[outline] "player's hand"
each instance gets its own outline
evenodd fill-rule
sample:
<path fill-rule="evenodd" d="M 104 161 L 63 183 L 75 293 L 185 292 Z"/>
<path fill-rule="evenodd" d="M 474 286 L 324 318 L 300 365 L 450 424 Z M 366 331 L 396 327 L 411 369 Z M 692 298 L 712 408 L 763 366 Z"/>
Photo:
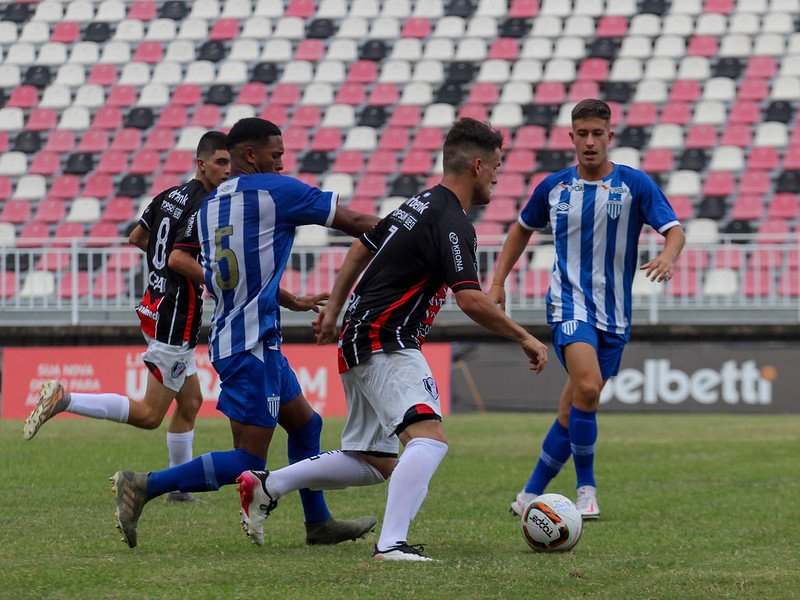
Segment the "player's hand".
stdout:
<path fill-rule="evenodd" d="M 290 305 L 285 308 L 294 311 L 313 311 L 319 313 L 320 311 L 320 307 L 324 306 L 329 297 L 329 293 L 322 293 L 309 296 L 296 296 Z"/>
<path fill-rule="evenodd" d="M 336 321 L 337 315 L 330 313 L 325 306 L 320 311 L 318 318 L 312 324 L 312 328 L 315 338 L 317 345 L 325 345 L 332 342 L 336 336 Z"/>
<path fill-rule="evenodd" d="M 487 294 L 489 298 L 493 304 L 499 306 L 499 308 L 505 312 L 506 294 L 504 286 L 496 283 L 492 283 L 489 289 Z"/>
<path fill-rule="evenodd" d="M 547 347 L 537 339 L 532 336 L 531 337 L 524 339 L 521 343 L 523 350 L 528 357 L 531 365 L 531 370 L 538 374 L 542 372 L 546 365 L 548 359 L 547 352 L 548 354 Z"/>
<path fill-rule="evenodd" d="M 655 258 L 640 266 L 640 270 L 646 271 L 645 272 L 646 277 L 652 281 L 657 282 L 669 281 L 673 276 L 673 260 L 660 254 Z"/>

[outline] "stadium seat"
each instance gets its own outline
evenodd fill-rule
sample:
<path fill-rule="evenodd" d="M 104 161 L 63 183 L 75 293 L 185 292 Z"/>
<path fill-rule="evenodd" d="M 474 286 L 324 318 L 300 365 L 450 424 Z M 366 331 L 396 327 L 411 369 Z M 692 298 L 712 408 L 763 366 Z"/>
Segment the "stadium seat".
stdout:
<path fill-rule="evenodd" d="M 362 198 L 377 199 L 385 196 L 387 192 L 385 178 L 381 175 L 369 174 L 357 178 L 356 185 L 352 195 L 357 198 Z M 351 203 L 350 208 L 353 208 Z"/>
<path fill-rule="evenodd" d="M 101 217 L 101 221 L 108 222 L 118 223 L 130 221 L 133 217 L 134 213 L 134 207 L 131 199 L 126 197 L 115 197 L 108 201 L 103 208 Z"/>
<path fill-rule="evenodd" d="M 19 225 L 28 221 L 31 215 L 31 203 L 25 199 L 12 199 L 3 203 L 0 215 L 0 222 Z"/>
<path fill-rule="evenodd" d="M 33 218 L 33 222 L 40 224 L 52 224 L 62 222 L 66 216 L 66 205 L 64 201 L 60 199 L 44 199 L 38 203 L 36 212 Z"/>
<path fill-rule="evenodd" d="M 367 174 L 393 174 L 397 172 L 397 157 L 394 151 L 380 149 L 371 153 L 368 160 L 366 170 Z"/>
<path fill-rule="evenodd" d="M 50 176 L 57 172 L 60 168 L 60 155 L 54 152 L 47 151 L 43 151 L 34 156 L 27 173 L 32 174 Z"/>
<path fill-rule="evenodd" d="M 31 271 L 26 275 L 22 288 L 19 293 L 19 297 L 25 299 L 41 299 L 53 295 L 55 291 L 55 278 L 52 272 L 46 271 Z"/>

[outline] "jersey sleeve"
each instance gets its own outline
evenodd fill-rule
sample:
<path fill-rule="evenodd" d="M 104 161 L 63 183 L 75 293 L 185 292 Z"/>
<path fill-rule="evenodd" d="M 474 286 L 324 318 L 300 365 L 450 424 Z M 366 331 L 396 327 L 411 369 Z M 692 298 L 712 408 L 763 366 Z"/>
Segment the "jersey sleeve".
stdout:
<path fill-rule="evenodd" d="M 148 204 L 139 220 L 139 224 L 148 231 L 151 231 L 159 208 L 161 204 L 162 194 L 159 194 Z"/>
<path fill-rule="evenodd" d="M 176 231 L 176 235 L 173 247 L 190 253 L 196 257 L 200 251 L 200 245 L 197 219 L 198 215 L 198 211 L 194 211 L 187 216 L 179 225 Z"/>
<path fill-rule="evenodd" d="M 664 194 L 651 178 L 640 171 L 637 175 L 637 197 L 644 222 L 660 233 L 664 233 L 669 229 L 680 223 L 673 209 Z"/>
<path fill-rule="evenodd" d="M 392 224 L 389 215 L 380 221 L 369 231 L 362 234 L 359 239 L 373 254 L 377 252 L 390 232 Z"/>
<path fill-rule="evenodd" d="M 338 193 L 331 191 L 324 191 L 318 188 L 310 186 L 299 180 L 286 176 L 280 176 L 286 180 L 282 182 L 280 195 L 282 200 L 279 205 L 280 217 L 288 223 L 295 226 L 314 224 L 330 227 L 332 225 L 338 201 Z"/>
<path fill-rule="evenodd" d="M 445 283 L 454 292 L 470 289 L 482 290 L 477 272 L 476 250 L 477 242 L 474 229 L 467 221 L 451 227 L 441 222 L 437 228 L 438 257 L 444 271 Z"/>
<path fill-rule="evenodd" d="M 549 221 L 549 214 L 550 210 L 549 201 L 549 187 L 546 179 L 537 185 L 533 193 L 523 208 L 518 218 L 519 225 L 528 230 L 540 229 L 546 227 Z"/>

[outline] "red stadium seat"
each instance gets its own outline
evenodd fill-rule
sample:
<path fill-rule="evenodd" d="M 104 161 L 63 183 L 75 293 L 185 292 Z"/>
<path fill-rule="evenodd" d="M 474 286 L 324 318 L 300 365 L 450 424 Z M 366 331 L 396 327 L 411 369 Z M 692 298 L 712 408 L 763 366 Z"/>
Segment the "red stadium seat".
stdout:
<path fill-rule="evenodd" d="M 796 269 L 788 269 L 783 272 L 780 278 L 778 285 L 778 293 L 780 296 L 787 297 L 796 298 L 800 297 L 800 271 Z"/>
<path fill-rule="evenodd" d="M 24 248 L 47 247 L 49 244 L 51 236 L 49 227 L 46 223 L 33 221 L 26 224 L 20 231 L 16 241 L 17 248 Z"/>
<path fill-rule="evenodd" d="M 352 64 L 348 71 L 346 81 L 348 83 L 360 83 L 364 84 L 377 82 L 378 76 L 378 70 L 376 62 L 365 60 L 359 60 Z M 375 104 L 374 102 L 370 102 L 370 104 Z"/>
<path fill-rule="evenodd" d="M 427 175 L 431 170 L 433 166 L 433 159 L 430 152 L 426 151 L 409 151 L 402 161 L 400 170 L 401 174 L 412 174 Z"/>
<path fill-rule="evenodd" d="M 131 85 L 116 85 L 111 88 L 106 99 L 107 106 L 128 107 L 133 106 L 137 99 L 138 93 L 136 87 Z"/>
<path fill-rule="evenodd" d="M 534 125 L 528 125 L 520 128 L 516 131 L 516 135 L 514 139 L 514 147 L 518 149 L 526 149 L 539 150 L 544 148 L 546 144 L 546 130 L 542 127 Z"/>
<path fill-rule="evenodd" d="M 764 213 L 764 202 L 762 196 L 750 195 L 739 195 L 735 201 L 731 213 L 731 218 L 735 220 L 743 220 L 747 221 L 760 219 Z"/>
<path fill-rule="evenodd" d="M 734 174 L 729 172 L 709 172 L 706 176 L 703 186 L 703 196 L 727 196 L 733 193 L 735 186 L 735 181 Z"/>
<path fill-rule="evenodd" d="M 741 101 L 733 103 L 729 115 L 729 123 L 734 124 L 751 124 L 759 122 L 761 118 L 760 110 L 758 102 L 750 101 Z"/>
<path fill-rule="evenodd" d="M 269 104 L 263 109 L 259 115 L 259 117 L 270 121 L 279 127 L 284 127 L 288 121 L 288 111 L 286 105 L 273 105 Z"/>
<path fill-rule="evenodd" d="M 11 95 L 6 103 L 6 106 L 27 109 L 31 108 L 37 105 L 39 100 L 38 95 L 38 91 L 36 87 L 31 85 L 23 85 L 17 87 L 12 90 Z"/>
<path fill-rule="evenodd" d="M 531 196 L 537 185 L 543 181 L 547 176 L 551 174 L 550 172 L 540 171 L 532 175 L 528 182 L 527 196 Z"/>
<path fill-rule="evenodd" d="M 502 168 L 504 172 L 511 173 L 517 173 L 530 174 L 535 170 L 536 162 L 535 155 L 532 150 L 516 147 L 506 154 L 504 159 Z"/>
<path fill-rule="evenodd" d="M 302 282 L 302 276 L 300 271 L 286 268 L 281 279 L 280 287 L 294 293 L 300 294 Z"/>
<path fill-rule="evenodd" d="M 704 4 L 703 13 L 713 13 L 730 14 L 734 9 L 734 0 L 706 0 Z"/>
<path fill-rule="evenodd" d="M 736 245 L 732 245 L 717 250 L 714 257 L 714 268 L 727 268 L 737 270 L 741 268 L 744 263 L 744 257 L 742 248 Z"/>
<path fill-rule="evenodd" d="M 765 171 L 752 171 L 748 170 L 742 174 L 739 184 L 739 192 L 742 194 L 759 194 L 764 195 L 770 190 L 772 186 L 769 174 Z"/>
<path fill-rule="evenodd" d="M 128 151 L 129 152 L 137 150 L 141 147 L 142 143 L 141 134 L 141 130 L 134 128 L 124 128 L 117 131 L 112 142 L 111 147 L 112 150 Z"/>
<path fill-rule="evenodd" d="M 408 148 L 410 144 L 409 128 L 405 127 L 391 127 L 383 130 L 377 146 L 378 150 L 402 150 Z"/>
<path fill-rule="evenodd" d="M 355 106 L 363 104 L 366 100 L 366 89 L 363 84 L 355 82 L 351 82 L 342 84 L 337 92 L 334 104 L 347 104 Z"/>
<path fill-rule="evenodd" d="M 463 104 L 458 112 L 458 118 L 469 117 L 481 121 L 488 121 L 488 114 L 487 105 L 481 104 Z"/>
<path fill-rule="evenodd" d="M 655 103 L 648 103 L 641 102 L 631 104 L 628 108 L 626 120 L 626 126 L 651 126 L 657 123 L 658 117 L 658 110 Z"/>
<path fill-rule="evenodd" d="M 116 245 L 119 232 L 117 223 L 108 221 L 101 221 L 92 225 L 87 238 L 84 243 L 88 247 L 107 247 Z"/>
<path fill-rule="evenodd" d="M 35 269 L 53 272 L 64 271 L 68 271 L 72 265 L 71 254 L 69 251 L 61 250 L 51 250 L 42 254 L 36 264 Z"/>
<path fill-rule="evenodd" d="M 585 80 L 601 82 L 606 81 L 609 75 L 609 65 L 608 60 L 601 58 L 587 58 L 580 62 L 576 78 L 579 80 Z"/>
<path fill-rule="evenodd" d="M 16 274 L 12 271 L 3 271 L 0 275 L 0 298 L 6 300 L 15 296 L 17 292 L 17 283 Z"/>
<path fill-rule="evenodd" d="M 671 150 L 665 149 L 653 148 L 646 151 L 642 162 L 641 169 L 648 173 L 662 173 L 672 171 L 674 167 L 674 159 Z"/>
<path fill-rule="evenodd" d="M 94 129 L 100 129 L 115 130 L 122 127 L 122 115 L 120 110 L 118 107 L 108 106 L 98 108 L 94 116 L 91 128 Z"/>
<path fill-rule="evenodd" d="M 60 156 L 58 153 L 45 150 L 35 155 L 28 170 L 29 174 L 45 175 L 46 176 L 52 175 L 60 169 Z"/>
<path fill-rule="evenodd" d="M 777 75 L 778 71 L 775 58 L 771 56 L 751 56 L 748 60 L 744 75 L 745 79 L 773 78 Z"/>
<path fill-rule="evenodd" d="M 318 106 L 297 106 L 290 124 L 290 127 L 295 127 L 314 128 L 319 126 L 321 120 L 320 107 Z"/>
<path fill-rule="evenodd" d="M 686 125 L 692 121 L 692 107 L 690 103 L 682 102 L 670 102 L 665 105 L 661 117 L 661 122 L 671 124 Z"/>
<path fill-rule="evenodd" d="M 100 85 L 106 87 L 112 86 L 116 83 L 118 76 L 116 64 L 97 64 L 92 67 L 87 79 L 87 83 Z"/>
<path fill-rule="evenodd" d="M 140 174 L 149 175 L 159 171 L 161 167 L 161 163 L 160 152 L 154 149 L 148 149 L 146 148 L 141 150 L 131 158 L 129 172 L 131 174 Z"/>
<path fill-rule="evenodd" d="M 541 82 L 537 84 L 534 95 L 533 102 L 535 104 L 560 104 L 564 102 L 566 97 L 564 86 L 561 82 L 550 81 L 548 82 Z"/>
<path fill-rule="evenodd" d="M 501 238 L 504 233 L 504 228 L 503 224 L 497 222 L 483 221 L 483 220 L 475 224 L 476 237 L 484 244 L 493 244 L 501 242 Z"/>
<path fill-rule="evenodd" d="M 737 100 L 743 100 L 760 101 L 766 98 L 769 94 L 769 80 L 765 79 L 746 79 L 740 83 L 738 91 Z"/>
<path fill-rule="evenodd" d="M 185 127 L 188 123 L 188 113 L 186 107 L 180 104 L 171 104 L 162 109 L 156 124 L 156 127 L 173 129 Z"/>
<path fill-rule="evenodd" d="M 569 134 L 571 131 L 571 126 L 556 126 L 551 129 L 548 140 L 547 149 L 552 150 L 571 150 L 574 148 Z"/>
<path fill-rule="evenodd" d="M 132 5 L 128 13 L 128 18 L 145 22 L 153 20 L 157 15 L 157 5 L 151 0 L 136 0 Z"/>
<path fill-rule="evenodd" d="M 439 150 L 442 146 L 444 138 L 444 134 L 439 128 L 425 127 L 421 127 L 415 134 L 411 150 Z"/>
<path fill-rule="evenodd" d="M 179 176 L 171 174 L 164 174 L 156 177 L 152 183 L 148 195 L 153 197 L 167 189 L 183 183 Z"/>
<path fill-rule="evenodd" d="M 173 130 L 165 127 L 156 127 L 151 130 L 147 137 L 143 148 L 147 150 L 152 150 L 160 152 L 168 150 L 174 147 L 176 142 Z"/>
<path fill-rule="evenodd" d="M 377 215 L 377 211 L 376 200 L 369 198 L 364 198 L 354 197 L 348 205 L 349 208 L 355 211 L 367 214 Z M 384 177 L 381 175 L 372 175 L 375 177 Z M 370 178 L 370 175 L 366 176 Z"/>
<path fill-rule="evenodd" d="M 308 274 L 306 282 L 306 294 L 317 294 L 330 292 L 334 279 L 334 275 L 327 269 L 316 268 Z"/>
<path fill-rule="evenodd" d="M 487 105 L 496 104 L 499 100 L 500 95 L 496 84 L 491 82 L 476 82 L 471 87 L 466 102 L 470 104 L 478 104 Z"/>
<path fill-rule="evenodd" d="M 117 223 L 130 221 L 134 215 L 134 208 L 132 200 L 127 197 L 115 197 L 107 202 L 103 210 L 101 217 L 101 221 L 112 222 Z"/>
<path fill-rule="evenodd" d="M 677 80 L 673 82 L 670 92 L 669 101 L 672 102 L 695 102 L 700 97 L 701 91 L 699 82 L 694 80 Z"/>
<path fill-rule="evenodd" d="M 53 236 L 52 245 L 54 247 L 68 247 L 72 245 L 72 240 L 77 238 L 80 244 L 83 244 L 85 235 L 83 223 L 69 222 L 64 222 L 57 226 Z"/>
<path fill-rule="evenodd" d="M 189 83 L 178 84 L 173 92 L 171 99 L 171 104 L 175 105 L 192 106 L 201 103 L 201 90 L 198 85 Z"/>
<path fill-rule="evenodd" d="M 782 164 L 782 168 L 785 170 L 800 170 L 800 147 L 791 145 L 786 150 Z"/>
<path fill-rule="evenodd" d="M 523 174 L 519 173 L 504 173 L 498 180 L 497 184 L 494 187 L 494 195 L 501 197 L 520 198 L 525 195 L 525 178 Z M 516 212 L 515 208 L 513 212 Z"/>
<path fill-rule="evenodd" d="M 112 254 L 108 262 L 108 268 L 114 270 L 118 268 L 123 272 L 127 272 L 138 268 L 142 261 L 142 252 L 117 252 Z"/>
<path fill-rule="evenodd" d="M 673 279 L 670 280 L 666 286 L 666 292 L 669 297 L 674 298 L 690 298 L 696 296 L 698 291 L 698 287 L 699 271 L 692 268 L 678 268 L 675 273 Z"/>
<path fill-rule="evenodd" d="M 71 44 L 79 39 L 81 34 L 80 25 L 76 22 L 69 21 L 71 22 L 57 22 L 54 26 L 49 41 L 54 42 L 58 42 L 67 44 Z"/>
<path fill-rule="evenodd" d="M 354 189 L 354 197 L 359 198 L 374 199 L 386 196 L 386 182 L 384 176 L 375 174 L 368 174 L 359 178 Z"/>
<path fill-rule="evenodd" d="M 48 108 L 35 108 L 31 110 L 25 129 L 29 131 L 47 131 L 54 130 L 57 124 L 58 116 L 55 110 Z M 62 133 L 61 131 L 52 133 Z M 63 133 L 68 133 L 64 130 Z M 69 133 L 72 134 L 71 130 Z"/>
<path fill-rule="evenodd" d="M 678 219 L 682 221 L 686 221 L 694 216 L 694 209 L 691 198 L 684 196 L 673 196 L 668 199 Z"/>
<path fill-rule="evenodd" d="M 297 84 L 289 83 L 277 83 L 273 89 L 271 102 L 278 105 L 291 106 L 297 105 L 299 103 L 301 94 L 300 88 Z"/>
<path fill-rule="evenodd" d="M 109 150 L 103 153 L 100 158 L 97 168 L 97 173 L 117 175 L 126 171 L 128 164 L 128 156 L 126 152 Z"/>
<path fill-rule="evenodd" d="M 706 35 L 699 35 L 691 38 L 688 44 L 686 54 L 689 56 L 716 57 L 718 51 L 719 43 L 718 39 L 714 36 Z"/>
<path fill-rule="evenodd" d="M 719 144 L 725 146 L 736 146 L 742 148 L 748 147 L 752 142 L 752 128 L 748 125 L 734 125 L 732 124 L 722 129 L 722 135 Z"/>
<path fill-rule="evenodd" d="M 755 248 L 750 254 L 747 264 L 749 269 L 754 270 L 776 269 L 782 266 L 784 258 L 782 250 L 767 248 Z"/>
<path fill-rule="evenodd" d="M 250 82 L 243 85 L 235 102 L 235 104 L 241 105 L 260 106 L 267 102 L 267 87 L 264 83 L 258 82 Z"/>
<path fill-rule="evenodd" d="M 533 298 L 542 298 L 546 296 L 550 285 L 551 273 L 549 270 L 538 269 L 525 272 L 525 277 L 523 290 L 526 297 Z"/>
<path fill-rule="evenodd" d="M 417 127 L 421 121 L 420 107 L 413 105 L 401 105 L 396 107 L 395 107 L 388 124 L 391 127 Z"/>
<path fill-rule="evenodd" d="M 676 269 L 684 270 L 685 269 L 706 269 L 709 265 L 709 256 L 708 251 L 701 249 L 692 249 L 691 248 L 683 251 L 679 256 L 676 262 Z"/>
<path fill-rule="evenodd" d="M 538 13 L 540 4 L 539 0 L 513 0 L 507 16 L 514 18 L 522 17 L 523 18 L 535 17 Z"/>
<path fill-rule="evenodd" d="M 195 152 L 188 150 L 172 150 L 168 156 L 164 164 L 164 173 L 175 173 L 180 174 L 189 172 L 195 168 Z"/>
<path fill-rule="evenodd" d="M 780 244 L 787 243 L 790 239 L 790 227 L 787 220 L 779 219 L 768 219 L 761 222 L 758 228 L 757 239 L 758 243 L 775 244 Z"/>
<path fill-rule="evenodd" d="M 290 17 L 298 17 L 306 19 L 311 17 L 316 13 L 316 8 L 314 0 L 290 0 L 285 12 L 285 16 Z"/>
<path fill-rule="evenodd" d="M 28 200 L 12 199 L 3 203 L 2 212 L 0 212 L 0 222 L 16 224 L 22 224 L 29 220 L 31 213 L 31 204 Z"/>
<path fill-rule="evenodd" d="M 626 35 L 628 28 L 628 21 L 624 16 L 612 15 L 605 15 L 600 18 L 596 30 L 596 37 L 601 38 L 620 38 Z"/>
<path fill-rule="evenodd" d="M 510 60 L 512 61 L 516 60 L 519 54 L 519 41 L 514 38 L 499 38 L 494 40 L 489 50 L 487 58 L 492 59 Z"/>
<path fill-rule="evenodd" d="M 310 150 L 315 151 L 321 151 L 326 152 L 339 149 L 342 145 L 342 137 L 341 130 L 337 128 L 320 128 L 317 129 L 311 142 Z"/>
<path fill-rule="evenodd" d="M 429 37 L 432 32 L 432 27 L 430 22 L 428 19 L 420 18 L 408 18 L 403 24 L 401 35 L 402 38 L 411 38 L 424 39 Z"/>
<path fill-rule="evenodd" d="M 372 174 L 395 174 L 397 171 L 397 157 L 395 152 L 387 150 L 378 150 L 370 154 L 367 165 L 366 172 Z"/>
<path fill-rule="evenodd" d="M 340 151 L 337 155 L 333 165 L 332 170 L 335 173 L 339 173 L 356 174 L 362 172 L 364 165 L 364 157 L 362 152 L 358 151 L 349 150 L 347 151 Z"/>
<path fill-rule="evenodd" d="M 108 269 L 108 270 L 98 273 L 95 277 L 92 288 L 92 297 L 99 300 L 104 298 L 111 299 L 115 299 L 123 294 L 125 290 L 124 280 L 121 272 L 119 273 L 115 270 Z"/>
<path fill-rule="evenodd" d="M 320 39 L 303 39 L 298 45 L 293 57 L 294 60 L 303 60 L 317 62 L 321 60 L 325 55 L 326 49 L 324 41 Z"/>
<path fill-rule="evenodd" d="M 66 175 L 61 175 L 56 177 L 52 183 L 48 197 L 60 199 L 71 199 L 78 196 L 80 183 L 80 176 L 68 174 Z"/>
<path fill-rule="evenodd" d="M 106 174 L 94 173 L 88 176 L 81 195 L 101 199 L 101 200 L 113 194 L 114 186 L 112 177 Z"/>
<path fill-rule="evenodd" d="M 61 299 L 69 299 L 74 297 L 81 298 L 85 297 L 88 293 L 89 289 L 89 274 L 85 271 L 78 271 L 74 273 L 72 271 L 68 271 L 63 274 L 62 283 L 58 286 L 57 293 Z"/>
<path fill-rule="evenodd" d="M 695 149 L 708 149 L 717 145 L 717 133 L 716 128 L 712 125 L 692 125 L 685 138 L 685 144 L 686 148 Z"/>
<path fill-rule="evenodd" d="M 240 28 L 238 19 L 226 18 L 221 18 L 215 22 L 209 34 L 209 39 L 213 41 L 224 41 L 236 39 L 240 33 Z"/>
<path fill-rule="evenodd" d="M 746 297 L 765 297 L 770 296 L 773 292 L 773 279 L 771 273 L 766 270 L 749 270 L 745 273 L 744 282 L 744 293 Z"/>
<path fill-rule="evenodd" d="M 189 125 L 203 127 L 207 129 L 216 129 L 221 121 L 220 107 L 215 104 L 206 104 L 195 107 L 193 117 Z"/>
<path fill-rule="evenodd" d="M 586 98 L 594 98 L 600 96 L 599 83 L 596 81 L 581 80 L 573 82 L 570 86 L 569 94 L 567 98 L 569 102 L 578 102 Z"/>
<path fill-rule="evenodd" d="M 513 197 L 520 197 L 524 192 L 524 180 L 521 174 L 506 174 L 499 179 L 497 186 L 495 186 L 495 195 L 500 196 L 494 199 L 485 207 L 482 218 L 483 221 L 506 223 L 510 223 L 516 220 L 518 215 L 516 201 L 511 198 L 505 198 L 504 189 L 499 189 L 502 183 L 511 177 L 512 181 L 511 185 L 514 192 Z"/>
<path fill-rule="evenodd" d="M 8 177 L 0 176 L 0 200 L 8 198 L 12 192 L 12 186 L 11 181 Z"/>
<path fill-rule="evenodd" d="M 774 195 L 769 204 L 769 210 L 767 215 L 768 219 L 786 219 L 795 220 L 800 214 L 800 198 L 797 194 L 787 193 L 779 193 Z"/>
<path fill-rule="evenodd" d="M 346 254 L 341 252 L 327 252 L 320 255 L 319 268 L 322 270 L 326 270 L 333 269 L 335 272 L 341 269 L 345 259 Z"/>
<path fill-rule="evenodd" d="M 376 83 L 373 87 L 369 97 L 368 104 L 372 106 L 393 106 L 399 101 L 400 95 L 397 85 L 390 83 Z"/>
<path fill-rule="evenodd" d="M 154 64 L 160 62 L 163 58 L 163 49 L 161 43 L 157 41 L 144 41 L 138 45 L 132 59 L 133 62 L 142 62 L 150 64 Z"/>
<path fill-rule="evenodd" d="M 108 131 L 100 129 L 90 129 L 84 133 L 80 142 L 77 148 L 78 152 L 102 152 L 109 148 L 109 135 Z"/>
<path fill-rule="evenodd" d="M 308 130 L 304 127 L 296 125 L 291 125 L 283 131 L 283 140 L 285 148 L 292 151 L 300 151 L 305 150 L 308 146 Z"/>
<path fill-rule="evenodd" d="M 299 180 L 308 185 L 314 187 L 319 187 L 319 175 L 312 173 L 298 173 L 295 177 Z"/>

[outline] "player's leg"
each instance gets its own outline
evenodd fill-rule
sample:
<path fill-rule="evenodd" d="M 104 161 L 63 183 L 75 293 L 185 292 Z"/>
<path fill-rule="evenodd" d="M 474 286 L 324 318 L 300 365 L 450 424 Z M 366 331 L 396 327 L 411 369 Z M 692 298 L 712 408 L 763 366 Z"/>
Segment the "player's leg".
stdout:
<path fill-rule="evenodd" d="M 248 352 L 242 352 L 213 364 L 220 376 L 221 391 L 217 408 L 230 419 L 235 449 L 225 452 L 213 452 L 204 454 L 184 464 L 148 474 L 119 472 L 112 477 L 117 503 L 117 524 L 130 547 L 136 546 L 136 525 L 145 503 L 156 497 L 176 490 L 184 492 L 213 491 L 224 485 L 232 484 L 243 471 L 264 469 L 267 452 L 277 420 L 278 408 L 277 361 L 268 361 L 269 357 Z"/>
<path fill-rule="evenodd" d="M 175 397 L 176 406 L 171 418 L 166 436 L 170 468 L 193 460 L 193 445 L 195 421 L 203 401 L 198 378 L 195 367 L 192 373 L 187 376 Z M 188 492 L 173 491 L 167 494 L 166 501 L 170 503 L 195 502 L 197 497 Z"/>
<path fill-rule="evenodd" d="M 569 378 L 560 396 L 558 414 L 543 441 L 539 457 L 527 484 L 511 504 L 510 511 L 518 516 L 521 516 L 525 505 L 540 495 L 544 493 L 551 480 L 556 477 L 571 455 L 571 451 L 568 426 L 569 411 L 572 403 L 572 386 Z"/>

